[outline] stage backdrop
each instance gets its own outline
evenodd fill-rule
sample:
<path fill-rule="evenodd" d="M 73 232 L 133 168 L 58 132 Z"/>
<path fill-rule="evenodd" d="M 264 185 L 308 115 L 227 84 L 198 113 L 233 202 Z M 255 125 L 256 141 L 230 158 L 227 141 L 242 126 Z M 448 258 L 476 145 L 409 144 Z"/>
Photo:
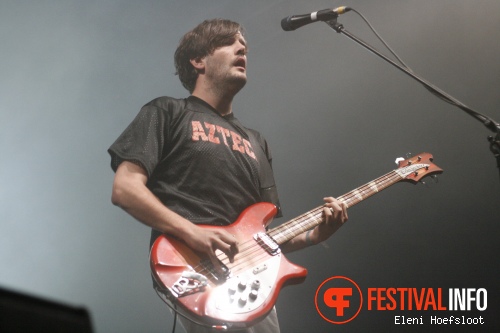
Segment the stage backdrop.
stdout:
<path fill-rule="evenodd" d="M 149 230 L 109 202 L 113 177 L 106 150 L 147 101 L 162 95 L 184 97 L 188 95 L 174 74 L 173 53 L 182 35 L 206 18 L 225 17 L 244 24 L 249 45 L 248 84 L 235 100 L 234 113 L 248 126 L 260 130 L 269 142 L 285 217 L 272 224 L 277 225 L 321 204 L 323 196 L 338 196 L 395 168 L 394 160 L 409 153 L 431 152 L 444 172 L 437 181 L 424 185 L 398 184 L 349 210 L 349 222 L 325 244 L 289 255 L 288 259 L 309 269 L 305 283 L 282 290 L 277 305 L 283 332 L 406 331 L 442 331 L 445 326 L 431 326 L 430 315 L 482 317 L 490 327 L 498 323 L 498 285 L 500 193 L 499 173 L 486 137 L 491 134 L 480 122 L 429 93 L 424 87 L 320 21 L 289 33 L 282 30 L 279 23 L 283 17 L 346 5 L 362 13 L 413 71 L 481 113 L 500 121 L 500 1 L 428 0 L 275 1 L 271 0 L 93 1 L 2 1 L 0 7 L 0 143 L 1 147 L 0 180 L 0 287 L 89 310 L 95 332 L 169 332 L 174 319 L 152 289 L 148 261 Z M 316 290 L 323 281 L 334 276 L 350 277 L 366 293 L 369 288 L 442 288 L 445 298 L 449 288 L 486 288 L 488 297 L 487 310 L 466 312 L 394 311 L 367 310 L 367 294 L 360 316 L 345 325 L 333 325 L 318 315 L 314 304 Z M 350 12 L 338 17 L 346 29 L 388 55 L 387 51 L 357 14 Z M 423 318 L 423 325 L 396 325 L 395 315 Z M 487 326 L 447 325 L 454 330 L 482 330 Z"/>

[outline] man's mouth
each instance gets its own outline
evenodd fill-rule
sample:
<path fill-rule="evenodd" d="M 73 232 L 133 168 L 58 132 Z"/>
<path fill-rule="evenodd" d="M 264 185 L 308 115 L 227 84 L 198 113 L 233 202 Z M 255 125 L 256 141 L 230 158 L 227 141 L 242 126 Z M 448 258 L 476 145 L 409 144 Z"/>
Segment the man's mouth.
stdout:
<path fill-rule="evenodd" d="M 246 60 L 242 57 L 238 58 L 234 63 L 234 66 L 243 69 L 241 70 L 246 70 Z"/>

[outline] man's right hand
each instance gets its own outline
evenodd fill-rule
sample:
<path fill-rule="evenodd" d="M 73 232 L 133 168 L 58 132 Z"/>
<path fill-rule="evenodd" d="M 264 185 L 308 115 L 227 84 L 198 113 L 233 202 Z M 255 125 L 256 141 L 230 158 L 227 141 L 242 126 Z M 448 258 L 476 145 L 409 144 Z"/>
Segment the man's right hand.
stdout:
<path fill-rule="evenodd" d="M 193 224 L 192 230 L 183 239 L 191 249 L 207 256 L 213 264 L 214 268 L 219 274 L 223 274 L 223 270 L 221 264 L 222 258 L 217 255 L 218 250 L 227 255 L 229 262 L 233 262 L 235 256 L 238 252 L 238 245 L 235 237 L 225 230 L 221 229 L 214 230 L 213 228 L 204 228 Z"/>

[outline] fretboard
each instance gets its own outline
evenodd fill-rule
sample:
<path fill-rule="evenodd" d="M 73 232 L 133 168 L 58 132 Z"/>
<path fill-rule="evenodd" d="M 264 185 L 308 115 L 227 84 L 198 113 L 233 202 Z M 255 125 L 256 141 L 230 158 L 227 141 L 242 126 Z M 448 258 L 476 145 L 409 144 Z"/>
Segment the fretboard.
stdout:
<path fill-rule="evenodd" d="M 275 228 L 268 231 L 268 235 L 272 237 L 279 245 L 283 244 L 300 234 L 315 227 L 323 222 L 323 210 L 324 206 L 319 206 Z M 402 180 L 403 178 L 399 173 L 394 170 L 378 178 L 347 193 L 337 198 L 340 202 L 345 203 L 347 207 L 351 207 L 377 193 Z"/>

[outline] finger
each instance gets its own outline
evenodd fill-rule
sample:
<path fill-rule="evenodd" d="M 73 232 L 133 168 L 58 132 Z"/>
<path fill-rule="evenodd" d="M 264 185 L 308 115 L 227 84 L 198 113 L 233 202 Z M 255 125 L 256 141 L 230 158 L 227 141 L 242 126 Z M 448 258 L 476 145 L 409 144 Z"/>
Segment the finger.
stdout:
<path fill-rule="evenodd" d="M 325 206 L 324 209 L 325 221 L 325 225 L 330 228 L 334 228 L 336 224 L 336 220 L 337 222 L 339 217 L 339 212 L 335 212 L 335 210 L 331 207 Z"/>
<path fill-rule="evenodd" d="M 334 198 L 330 197 L 324 198 L 325 204 L 325 208 L 331 212 L 325 211 L 325 217 L 328 225 L 332 224 L 335 221 L 341 222 L 342 224 L 346 222 L 348 218 L 347 211 L 347 205 L 344 203 Z"/>
<path fill-rule="evenodd" d="M 324 197 L 323 199 L 326 203 L 330 203 L 336 201 L 336 199 L 332 197 Z"/>
<path fill-rule="evenodd" d="M 220 235 L 221 242 L 222 241 L 223 242 L 222 246 L 224 246 L 224 249 L 221 248 L 221 252 L 222 250 L 229 258 L 232 263 L 235 255 L 239 252 L 238 243 L 234 235 L 228 233 L 224 233 Z"/>
<path fill-rule="evenodd" d="M 330 204 L 334 211 L 337 212 L 341 212 L 343 210 L 341 205 L 343 205 L 337 200 L 334 201 L 330 203 Z"/>
<path fill-rule="evenodd" d="M 325 205 L 324 206 L 332 209 L 332 213 L 335 213 L 335 211 L 339 211 L 340 206 L 338 204 L 336 199 L 331 197 L 326 197 L 328 198 L 323 198 L 323 200 L 325 203 Z"/>
<path fill-rule="evenodd" d="M 214 252 L 216 249 L 222 251 L 228 258 L 231 263 L 234 262 L 234 258 L 237 253 L 238 253 L 238 249 L 236 240 L 232 236 L 230 239 L 222 237 L 218 239 L 214 245 Z"/>
<path fill-rule="evenodd" d="M 325 205 L 323 208 L 323 212 L 325 217 L 325 222 L 329 223 L 328 222 L 333 216 L 334 211 L 333 208 L 329 207 Z"/>
<path fill-rule="evenodd" d="M 333 208 L 334 212 L 336 211 L 338 212 L 342 210 L 340 201 L 332 197 L 327 197 L 323 199 L 325 203 L 325 206 Z"/>
<path fill-rule="evenodd" d="M 227 268 L 223 267 L 228 262 L 224 262 L 224 258 L 219 256 L 223 253 L 225 254 L 231 263 L 234 261 L 234 254 L 231 245 L 230 245 L 219 239 L 212 244 L 212 250 L 209 254 L 209 257 L 217 274 L 221 276 L 225 276 Z"/>
<path fill-rule="evenodd" d="M 212 264 L 213 268 L 218 276 L 223 276 L 224 274 L 224 270 L 222 267 L 221 263 L 218 258 L 215 252 L 213 252 L 209 254 L 209 258 Z"/>
<path fill-rule="evenodd" d="M 341 208 L 342 206 L 342 211 L 343 219 L 342 223 L 344 223 L 348 220 L 347 205 L 344 203 L 342 203 Z"/>
<path fill-rule="evenodd" d="M 238 245 L 238 243 L 234 235 L 233 235 L 229 233 L 225 232 L 220 234 L 220 239 L 224 242 L 232 247 L 237 249 Z"/>

